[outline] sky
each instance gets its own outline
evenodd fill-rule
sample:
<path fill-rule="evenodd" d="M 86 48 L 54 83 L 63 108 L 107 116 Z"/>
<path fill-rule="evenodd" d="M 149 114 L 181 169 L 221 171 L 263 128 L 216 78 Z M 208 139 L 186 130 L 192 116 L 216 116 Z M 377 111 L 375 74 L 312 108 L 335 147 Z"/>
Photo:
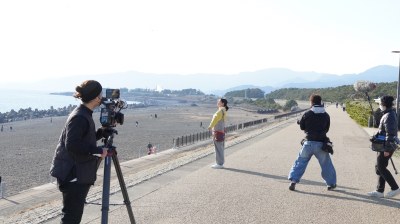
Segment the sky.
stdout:
<path fill-rule="evenodd" d="M 66 76 L 102 74 L 132 71 L 161 74 L 165 73 L 182 75 L 203 73 L 220 74 L 234 74 L 271 68 L 286 68 L 296 71 L 313 71 L 340 75 L 359 73 L 378 65 L 399 65 L 399 54 L 390 53 L 394 50 L 400 50 L 400 12 L 400 0 L 301 0 L 148 0 L 114 1 L 90 0 L 47 1 L 39 0 L 1 0 L 0 5 L 0 68 L 1 82 L 14 81 L 25 81 Z"/>

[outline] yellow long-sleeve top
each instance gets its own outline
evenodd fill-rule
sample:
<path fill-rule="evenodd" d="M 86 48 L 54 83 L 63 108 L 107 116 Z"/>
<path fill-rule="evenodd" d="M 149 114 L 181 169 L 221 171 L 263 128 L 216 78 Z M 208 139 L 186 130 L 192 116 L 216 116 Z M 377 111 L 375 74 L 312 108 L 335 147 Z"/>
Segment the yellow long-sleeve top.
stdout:
<path fill-rule="evenodd" d="M 224 131 L 225 127 L 225 122 L 227 114 L 226 108 L 222 107 L 220 108 L 219 108 L 217 112 L 214 114 L 209 126 L 209 128 L 214 128 L 214 131 Z"/>

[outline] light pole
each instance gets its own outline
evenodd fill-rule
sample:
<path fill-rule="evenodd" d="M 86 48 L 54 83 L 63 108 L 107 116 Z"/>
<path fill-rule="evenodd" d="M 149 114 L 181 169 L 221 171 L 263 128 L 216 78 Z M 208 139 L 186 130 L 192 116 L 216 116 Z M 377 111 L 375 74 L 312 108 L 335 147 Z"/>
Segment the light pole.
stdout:
<path fill-rule="evenodd" d="M 399 117 L 400 119 L 399 112 L 399 102 L 400 86 L 400 56 L 399 58 L 399 70 L 398 79 L 397 88 L 396 105 L 396 110 L 398 122 L 398 127 L 400 127 L 400 121 Z M 392 53 L 399 53 L 400 55 L 400 51 L 392 51 Z"/>

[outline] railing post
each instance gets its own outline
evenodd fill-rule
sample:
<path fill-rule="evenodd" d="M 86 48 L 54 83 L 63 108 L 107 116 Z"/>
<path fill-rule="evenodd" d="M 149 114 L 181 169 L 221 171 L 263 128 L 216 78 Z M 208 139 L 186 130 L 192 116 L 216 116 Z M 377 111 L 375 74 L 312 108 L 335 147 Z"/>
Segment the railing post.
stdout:
<path fill-rule="evenodd" d="M 0 198 L 3 198 L 4 196 L 4 184 L 2 180 L 2 178 L 0 175 Z"/>

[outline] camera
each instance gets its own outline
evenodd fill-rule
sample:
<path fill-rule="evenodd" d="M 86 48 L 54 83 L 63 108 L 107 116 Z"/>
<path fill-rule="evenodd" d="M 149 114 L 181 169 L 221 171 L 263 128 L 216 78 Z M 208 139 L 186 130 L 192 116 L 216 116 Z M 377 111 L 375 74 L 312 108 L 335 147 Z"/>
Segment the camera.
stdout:
<path fill-rule="evenodd" d="M 101 108 L 100 117 L 100 122 L 103 128 L 104 127 L 115 127 L 117 123 L 118 124 L 122 125 L 124 121 L 124 114 L 120 112 L 121 110 L 126 108 L 127 104 L 123 101 L 119 99 L 120 97 L 120 90 L 118 89 L 106 89 L 106 97 L 102 97 L 102 104 L 105 106 Z"/>

